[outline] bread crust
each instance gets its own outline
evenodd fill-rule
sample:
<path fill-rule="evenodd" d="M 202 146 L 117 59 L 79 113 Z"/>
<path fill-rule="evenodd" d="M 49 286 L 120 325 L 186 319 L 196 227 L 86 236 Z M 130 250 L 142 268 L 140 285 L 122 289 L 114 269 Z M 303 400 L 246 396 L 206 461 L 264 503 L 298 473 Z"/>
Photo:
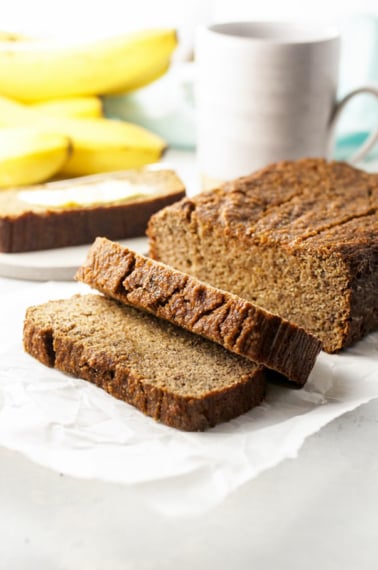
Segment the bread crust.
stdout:
<path fill-rule="evenodd" d="M 215 288 L 175 269 L 147 258 L 104 238 L 97 238 L 89 251 L 86 261 L 76 274 L 77 279 L 122 302 L 144 310 L 219 344 L 232 352 L 264 365 L 279 372 L 296 384 L 303 385 L 306 381 L 321 347 L 320 341 L 300 328 L 235 295 Z"/>

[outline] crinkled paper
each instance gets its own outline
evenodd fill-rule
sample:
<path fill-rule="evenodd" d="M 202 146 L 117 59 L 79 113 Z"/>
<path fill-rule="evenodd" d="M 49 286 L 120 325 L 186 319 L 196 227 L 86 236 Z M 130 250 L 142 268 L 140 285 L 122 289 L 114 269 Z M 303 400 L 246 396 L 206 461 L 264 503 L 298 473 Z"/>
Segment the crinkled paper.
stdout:
<path fill-rule="evenodd" d="M 0 444 L 22 453 L 33 461 L 59 472 L 83 479 L 94 479 L 134 486 L 156 508 L 165 513 L 199 513 L 219 503 L 240 485 L 249 481 L 265 470 L 273 467 L 286 458 L 296 456 L 307 437 L 335 418 L 378 396 L 378 333 L 372 334 L 343 354 L 335 355 L 320 354 L 307 385 L 301 391 L 274 385 L 269 386 L 265 403 L 243 416 L 202 433 L 186 433 L 158 424 L 129 405 L 113 398 L 97 387 L 44 366 L 22 351 L 22 327 L 26 307 L 56 298 L 66 298 L 78 292 L 89 292 L 85 286 L 73 283 L 45 283 L 32 286 L 27 297 L 14 294 L 10 302 L 3 300 L 1 306 L 0 355 Z"/>

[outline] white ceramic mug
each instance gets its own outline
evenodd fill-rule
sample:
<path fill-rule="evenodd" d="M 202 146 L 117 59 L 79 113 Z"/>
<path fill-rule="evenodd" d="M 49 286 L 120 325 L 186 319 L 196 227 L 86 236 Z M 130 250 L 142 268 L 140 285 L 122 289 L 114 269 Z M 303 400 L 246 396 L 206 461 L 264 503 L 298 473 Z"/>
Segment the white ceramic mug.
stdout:
<path fill-rule="evenodd" d="M 199 164 L 205 188 L 223 181 L 244 175 L 275 161 L 305 157 L 331 157 L 335 124 L 341 110 L 351 97 L 364 91 L 378 96 L 378 88 L 373 86 L 362 87 L 349 94 L 340 101 L 336 100 L 340 49 L 339 31 L 330 26 L 310 23 L 234 22 L 199 28 L 196 39 L 196 78 L 195 87 L 197 111 L 197 144 Z M 378 130 L 368 140 L 352 160 L 361 159 L 378 139 Z"/>

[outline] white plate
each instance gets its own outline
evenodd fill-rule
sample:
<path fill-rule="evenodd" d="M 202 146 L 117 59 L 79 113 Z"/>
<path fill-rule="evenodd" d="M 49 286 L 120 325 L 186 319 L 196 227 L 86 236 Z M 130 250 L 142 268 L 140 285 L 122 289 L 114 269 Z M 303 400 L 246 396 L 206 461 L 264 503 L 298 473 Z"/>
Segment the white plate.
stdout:
<path fill-rule="evenodd" d="M 0 276 L 4 277 L 40 281 L 54 280 L 57 281 L 68 281 L 72 280 L 78 268 L 85 260 L 90 244 L 86 245 L 23 253 L 0 253 Z M 148 250 L 148 241 L 146 237 L 139 237 L 126 240 L 119 240 L 120 243 L 141 254 L 146 254 Z"/>

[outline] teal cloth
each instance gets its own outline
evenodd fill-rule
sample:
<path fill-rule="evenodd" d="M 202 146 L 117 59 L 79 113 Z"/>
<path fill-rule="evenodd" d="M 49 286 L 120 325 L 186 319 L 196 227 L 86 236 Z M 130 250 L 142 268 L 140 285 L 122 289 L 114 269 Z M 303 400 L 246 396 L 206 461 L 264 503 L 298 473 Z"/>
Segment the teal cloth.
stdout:
<path fill-rule="evenodd" d="M 339 97 L 360 86 L 368 84 L 378 86 L 378 18 L 367 15 L 356 15 L 352 17 L 344 18 L 340 23 L 342 42 Z M 367 138 L 370 133 L 378 128 L 378 99 L 372 95 L 359 95 L 350 101 L 341 114 L 336 133 L 335 157 L 340 160 L 350 158 Z M 367 159 L 378 158 L 378 143 L 370 151 Z"/>

